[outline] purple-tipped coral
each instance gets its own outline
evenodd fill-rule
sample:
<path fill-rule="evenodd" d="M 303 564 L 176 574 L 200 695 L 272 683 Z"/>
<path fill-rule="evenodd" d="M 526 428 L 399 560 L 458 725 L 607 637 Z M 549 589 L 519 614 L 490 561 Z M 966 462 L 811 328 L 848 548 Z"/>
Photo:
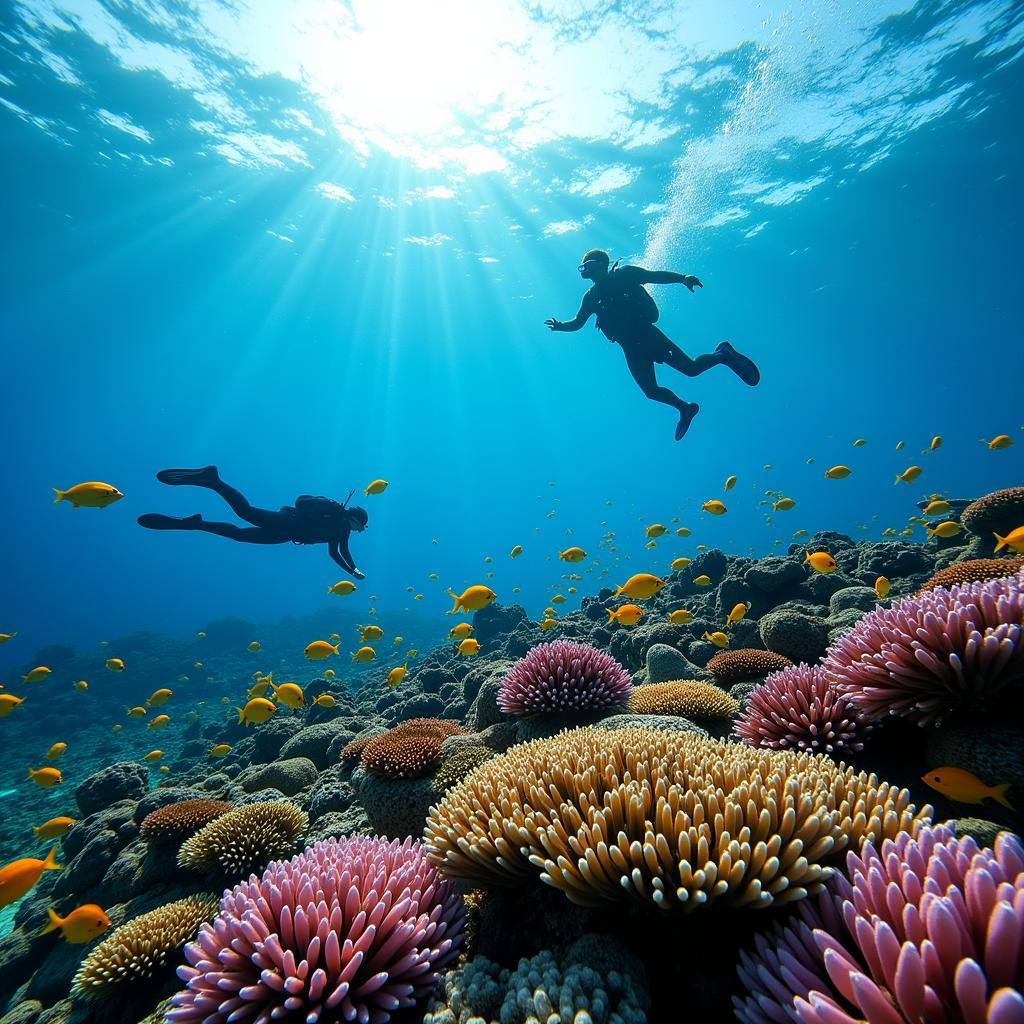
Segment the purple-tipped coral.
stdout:
<path fill-rule="evenodd" d="M 901 600 L 889 608 L 880 607 L 866 615 L 834 644 L 823 663 L 840 687 L 870 720 L 894 713 L 926 726 L 963 707 L 978 711 L 1010 685 L 1024 683 L 1024 572 L 1011 577 L 938 589 Z"/>
<path fill-rule="evenodd" d="M 498 705 L 505 714 L 527 717 L 548 713 L 597 710 L 624 707 L 628 702 L 631 686 L 630 676 L 613 657 L 591 646 L 563 640 L 537 645 L 515 664 L 502 681 L 497 698 Z"/>
<path fill-rule="evenodd" d="M 735 732 L 749 746 L 800 750 L 831 754 L 862 749 L 864 735 L 869 728 L 854 705 L 838 689 L 833 678 L 819 666 L 801 664 L 770 675 L 753 690 L 745 709 L 735 724 Z"/>
<path fill-rule="evenodd" d="M 357 836 L 317 843 L 290 860 L 271 863 L 260 880 L 254 876 L 224 894 L 216 920 L 201 927 L 196 940 L 184 948 L 188 965 L 177 969 L 187 988 L 175 995 L 164 1020 L 178 1024 L 267 1023 L 274 1021 L 358 1020 L 362 1024 L 385 1024 L 397 1009 L 410 1007 L 432 991 L 439 971 L 456 957 L 463 938 L 464 908 L 450 881 L 442 881 L 418 844 Z"/>
<path fill-rule="evenodd" d="M 1016 837 L 1002 832 L 992 849 L 980 849 L 972 838 L 956 839 L 945 826 L 922 828 L 914 839 L 907 832 L 883 843 L 879 853 L 871 842 L 847 858 L 847 877 L 838 874 L 816 901 L 803 901 L 795 918 L 757 937 L 753 953 L 742 953 L 738 976 L 749 995 L 733 1001 L 741 1024 L 774 1024 L 791 1020 L 803 1024 L 939 1024 L 1018 1024 L 1024 1017 L 1024 851 Z"/>

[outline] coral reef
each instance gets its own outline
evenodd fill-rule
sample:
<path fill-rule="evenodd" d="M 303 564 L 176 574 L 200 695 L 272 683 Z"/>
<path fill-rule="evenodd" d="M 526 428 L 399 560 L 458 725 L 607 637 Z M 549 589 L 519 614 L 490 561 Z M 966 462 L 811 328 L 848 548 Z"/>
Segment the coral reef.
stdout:
<path fill-rule="evenodd" d="M 723 690 L 712 684 L 691 680 L 678 680 L 660 683 L 654 683 L 634 689 L 629 698 L 629 712 L 642 715 L 672 715 L 700 721 L 735 717 L 739 710 L 739 704 Z"/>
<path fill-rule="evenodd" d="M 921 586 L 919 593 L 927 592 L 940 587 L 948 589 L 952 586 L 1012 576 L 1024 568 L 1024 555 L 1020 557 L 975 559 L 954 563 L 936 572 Z"/>
<path fill-rule="evenodd" d="M 190 799 L 169 804 L 155 810 L 146 815 L 139 826 L 140 835 L 149 842 L 179 843 L 231 809 L 232 803 L 226 801 L 207 799 Z"/>
<path fill-rule="evenodd" d="M 310 1024 L 320 1020 L 357 1020 L 385 1024 L 396 1011 L 413 1006 L 432 991 L 439 971 L 457 956 L 462 940 L 464 909 L 451 883 L 442 880 L 416 843 L 354 837 L 317 843 L 290 860 L 272 863 L 259 879 L 253 877 L 224 894 L 216 920 L 202 926 L 195 941 L 184 948 L 187 965 L 178 969 L 186 988 L 174 997 L 165 1019 L 174 1024 L 212 1024 L 250 1018 L 262 1022 L 294 1015 Z"/>
<path fill-rule="evenodd" d="M 239 807 L 213 820 L 184 842 L 178 853 L 178 865 L 212 872 L 216 870 L 235 877 L 261 868 L 269 861 L 290 853 L 308 826 L 307 814 L 294 804 L 283 801 L 267 801 Z"/>
<path fill-rule="evenodd" d="M 708 669 L 720 684 L 728 685 L 752 679 L 761 678 L 789 667 L 794 663 L 788 658 L 775 652 L 753 648 L 742 648 L 722 651 L 714 656 L 707 664 Z"/>
<path fill-rule="evenodd" d="M 736 1015 L 743 1024 L 765 1024 L 792 1019 L 806 1024 L 854 1024 L 865 1019 L 872 1024 L 916 1024 L 921 1021 L 1010 1022 L 1024 1019 L 1024 960 L 1024 853 L 1018 840 L 1006 832 L 997 837 L 994 850 L 980 849 L 971 837 L 956 839 L 946 827 L 921 828 L 915 838 L 905 833 L 879 844 L 866 843 L 860 854 L 848 854 L 846 875 L 838 874 L 816 902 L 805 901 L 796 920 L 757 937 L 753 953 L 743 953 L 738 975 L 749 996 L 735 999 Z"/>
<path fill-rule="evenodd" d="M 444 760 L 440 768 L 434 777 L 433 784 L 435 792 L 442 794 L 454 785 L 461 781 L 476 767 L 495 756 L 495 752 L 486 746 L 478 745 L 469 745 L 457 749 L 454 754 Z"/>
<path fill-rule="evenodd" d="M 629 675 L 614 658 L 592 646 L 563 640 L 537 645 L 514 665 L 504 678 L 497 696 L 498 707 L 506 714 L 527 717 L 554 713 L 585 712 L 624 708 L 628 699 L 631 683 Z"/>
<path fill-rule="evenodd" d="M 754 689 L 733 729 L 743 742 L 755 747 L 806 750 L 817 753 L 834 754 L 862 750 L 864 736 L 869 728 L 854 704 L 840 692 L 834 679 L 820 667 L 801 664 L 770 675 Z"/>
<path fill-rule="evenodd" d="M 879 608 L 864 617 L 832 647 L 823 665 L 867 718 L 878 719 L 893 713 L 924 725 L 938 722 L 945 715 L 968 707 L 976 713 L 990 706 L 1007 687 L 1024 684 L 1024 572 L 1013 577 L 956 586 L 902 599 L 888 608 Z"/>
<path fill-rule="evenodd" d="M 440 763 L 442 742 L 449 736 L 461 733 L 462 729 L 456 722 L 439 719 L 411 719 L 378 736 L 372 737 L 362 749 L 360 756 L 362 767 L 371 774 L 390 779 L 416 779 L 433 773 Z"/>
<path fill-rule="evenodd" d="M 449 878 L 494 885 L 515 884 L 537 876 L 582 906 L 627 899 L 689 911 L 714 900 L 757 907 L 794 900 L 819 890 L 832 871 L 827 863 L 833 855 L 868 838 L 884 839 L 915 826 L 930 809 L 915 813 L 907 793 L 816 755 L 762 750 L 715 742 L 685 733 L 632 729 L 610 732 L 586 728 L 518 746 L 480 766 L 467 780 L 452 788 L 428 816 L 424 841 L 429 857 Z"/>
<path fill-rule="evenodd" d="M 116 994 L 126 984 L 147 980 L 161 973 L 186 943 L 194 938 L 200 925 L 214 917 L 218 904 L 217 897 L 200 895 L 187 897 L 164 905 L 131 920 L 115 930 L 90 951 L 79 967 L 72 984 L 72 995 L 96 997 Z"/>
<path fill-rule="evenodd" d="M 1005 534 L 1024 523 L 1024 487 L 1013 487 L 992 492 L 970 503 L 963 511 L 960 518 L 962 525 L 969 531 L 982 539 L 986 550 L 991 551 L 995 545 L 994 533 Z"/>

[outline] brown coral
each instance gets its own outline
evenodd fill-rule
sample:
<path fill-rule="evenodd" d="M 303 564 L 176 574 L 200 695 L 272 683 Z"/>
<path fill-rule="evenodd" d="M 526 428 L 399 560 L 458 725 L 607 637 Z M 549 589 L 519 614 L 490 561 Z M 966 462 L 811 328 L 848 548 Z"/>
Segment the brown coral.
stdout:
<path fill-rule="evenodd" d="M 140 835 L 149 842 L 178 842 L 192 835 L 204 826 L 230 810 L 233 806 L 230 802 L 208 799 L 189 799 L 166 805 L 151 812 L 144 818 L 140 826 Z"/>
<path fill-rule="evenodd" d="M 739 713 L 739 704 L 727 692 L 712 684 L 691 680 L 677 680 L 647 685 L 634 689 L 630 697 L 629 711 L 639 714 L 682 716 L 689 719 L 700 720 L 731 718 Z"/>
<path fill-rule="evenodd" d="M 948 589 L 952 586 L 1001 578 L 1014 575 L 1024 567 L 1024 556 L 1007 558 L 975 559 L 952 564 L 940 570 L 924 583 L 917 593 L 924 593 L 940 587 Z"/>
<path fill-rule="evenodd" d="M 440 764 L 442 742 L 449 736 L 462 733 L 462 728 L 455 722 L 449 720 L 420 718 L 406 721 L 382 734 L 372 737 L 362 750 L 361 765 L 367 771 L 378 776 L 395 779 L 421 778 L 432 773 Z"/>
<path fill-rule="evenodd" d="M 430 810 L 424 840 L 429 855 L 447 877 L 482 884 L 514 885 L 537 876 L 579 905 L 598 905 L 626 898 L 689 911 L 711 900 L 760 907 L 802 898 L 821 890 L 842 850 L 915 830 L 931 809 L 915 812 L 908 793 L 819 755 L 754 749 L 684 733 L 635 728 L 609 732 L 585 728 L 520 745 L 482 765 Z"/>
<path fill-rule="evenodd" d="M 1005 534 L 1024 523 L 1024 487 L 1013 487 L 992 492 L 976 500 L 966 507 L 961 515 L 960 520 L 964 527 L 972 533 L 994 542 L 993 533 Z"/>
<path fill-rule="evenodd" d="M 358 738 L 350 742 L 341 749 L 339 756 L 342 762 L 349 762 L 354 761 L 360 758 L 364 749 L 373 736 L 365 736 L 367 737 Z"/>
<path fill-rule="evenodd" d="M 437 772 L 433 781 L 433 787 L 436 792 L 443 793 L 466 777 L 474 768 L 496 756 L 496 752 L 484 745 L 470 745 L 461 748 L 446 759 Z"/>
<path fill-rule="evenodd" d="M 708 662 L 707 668 L 715 677 L 718 682 L 728 685 L 749 679 L 762 678 L 771 673 L 791 667 L 793 663 L 789 658 L 771 651 L 750 648 L 721 651 Z"/>
<path fill-rule="evenodd" d="M 202 923 L 213 918 L 217 911 L 218 899 L 211 895 L 195 895 L 166 904 L 127 922 L 101 941 L 81 963 L 72 983 L 72 995 L 95 997 L 112 994 L 123 984 L 146 980 L 161 972 L 184 944 L 193 939 Z"/>
<path fill-rule="evenodd" d="M 211 822 L 182 844 L 178 854 L 178 865 L 212 871 L 219 870 L 234 877 L 262 869 L 269 861 L 290 855 L 308 826 L 308 816 L 299 808 L 288 801 L 266 801 L 236 808 Z"/>

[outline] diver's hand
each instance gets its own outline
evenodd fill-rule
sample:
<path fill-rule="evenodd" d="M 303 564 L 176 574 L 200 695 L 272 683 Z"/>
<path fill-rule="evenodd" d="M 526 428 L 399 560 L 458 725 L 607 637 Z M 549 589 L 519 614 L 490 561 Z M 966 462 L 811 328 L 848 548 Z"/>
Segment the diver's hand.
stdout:
<path fill-rule="evenodd" d="M 545 325 L 549 327 L 550 330 L 555 331 L 561 331 L 564 323 L 554 318 L 550 318 L 544 321 Z"/>
<path fill-rule="evenodd" d="M 357 568 L 353 567 L 350 572 L 350 575 L 359 580 L 364 580 L 366 575 Z"/>
<path fill-rule="evenodd" d="M 702 282 L 695 275 L 683 275 L 683 279 L 681 283 L 692 293 L 695 288 L 703 288 Z"/>

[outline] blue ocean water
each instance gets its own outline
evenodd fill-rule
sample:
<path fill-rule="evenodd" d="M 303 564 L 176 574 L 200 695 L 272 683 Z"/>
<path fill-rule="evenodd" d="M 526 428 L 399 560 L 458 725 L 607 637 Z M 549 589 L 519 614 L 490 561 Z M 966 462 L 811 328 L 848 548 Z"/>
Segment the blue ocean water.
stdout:
<path fill-rule="evenodd" d="M 610 529 L 623 557 L 604 580 L 715 546 L 734 552 L 785 550 L 796 530 L 836 529 L 860 538 L 903 527 L 927 494 L 969 498 L 1024 477 L 1024 412 L 1019 393 L 1022 139 L 1021 7 L 1012 3 L 653 4 L 155 3 L 29 0 L 4 5 L 0 54 L 4 342 L 1 631 L 19 634 L 0 651 L 6 677 L 46 643 L 86 647 L 137 628 L 184 635 L 225 614 L 263 623 L 335 606 L 325 588 L 341 576 L 320 547 L 251 547 L 208 536 L 144 532 L 134 518 L 146 511 L 228 518 L 215 495 L 156 483 L 157 469 L 212 463 L 255 503 L 277 509 L 302 492 L 342 497 L 379 476 L 391 481 L 385 494 L 363 498 L 370 526 L 351 545 L 367 579 L 346 609 L 361 612 L 371 594 L 393 630 L 414 614 L 445 629 L 446 589 L 485 581 L 538 616 L 565 568 L 554 556 L 570 542 L 592 550 Z M 663 330 L 693 356 L 727 339 L 760 363 L 763 383 L 750 390 L 722 367 L 692 381 L 661 368 L 662 380 L 702 407 L 686 439 L 673 441 L 674 412 L 645 400 L 627 374 L 621 352 L 589 325 L 577 334 L 549 334 L 544 318 L 571 319 L 585 290 L 575 266 L 594 245 L 635 264 L 698 274 L 704 290 L 655 286 Z M 86 480 L 112 482 L 126 497 L 103 511 L 52 504 L 52 491 Z M 646 550 L 643 526 L 676 518 L 693 532 Z M 739 480 L 720 519 L 699 511 L 732 473 Z M 796 509 L 766 517 L 765 492 L 792 496 Z M 992 452 L 978 440 L 1006 433 L 1014 447 Z M 892 482 L 911 463 L 925 470 L 912 486 Z M 822 478 L 834 462 L 854 469 L 844 482 Z M 937 433 L 942 449 L 920 454 Z"/>

